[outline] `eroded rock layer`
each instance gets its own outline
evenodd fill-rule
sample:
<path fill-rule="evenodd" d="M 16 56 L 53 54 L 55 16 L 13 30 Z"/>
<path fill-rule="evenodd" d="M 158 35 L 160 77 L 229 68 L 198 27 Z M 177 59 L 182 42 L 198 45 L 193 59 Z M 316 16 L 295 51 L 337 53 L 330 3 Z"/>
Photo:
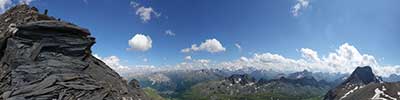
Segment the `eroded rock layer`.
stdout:
<path fill-rule="evenodd" d="M 24 5 L 19 5 L 10 9 L 0 16 L 0 89 L 1 99 L 20 100 L 37 100 L 35 99 L 46 100 L 52 99 L 61 100 L 100 100 L 104 99 L 113 100 L 145 100 L 146 98 L 142 90 L 138 88 L 137 84 L 133 84 L 128 85 L 126 81 L 108 66 L 98 59 L 91 55 L 91 46 L 95 43 L 95 39 L 91 37 L 88 30 L 67 22 L 60 21 L 46 15 L 40 14 L 37 9 Z"/>

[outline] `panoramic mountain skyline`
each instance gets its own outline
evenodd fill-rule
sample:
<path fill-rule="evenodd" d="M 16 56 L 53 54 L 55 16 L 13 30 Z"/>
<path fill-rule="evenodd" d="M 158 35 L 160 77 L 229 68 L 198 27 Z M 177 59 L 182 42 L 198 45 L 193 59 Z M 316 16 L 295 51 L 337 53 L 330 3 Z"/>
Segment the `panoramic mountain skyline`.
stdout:
<path fill-rule="evenodd" d="M 137 69 L 158 69 L 167 67 L 180 68 L 214 68 L 212 67 L 235 69 L 250 67 L 280 71 L 287 71 L 292 72 L 306 70 L 325 72 L 340 72 L 349 73 L 358 66 L 372 66 L 378 75 L 385 76 L 400 72 L 400 54 L 399 25 L 400 9 L 397 9 L 397 5 L 400 1 L 392 0 L 375 1 L 357 0 L 350 1 L 346 0 L 327 1 L 319 0 L 259 0 L 248 2 L 237 0 L 226 1 L 204 0 L 199 1 L 173 0 L 164 1 L 160 0 L 72 0 L 68 2 L 63 2 L 51 0 L 0 0 L 0 9 L 4 11 L 13 5 L 24 3 L 41 8 L 49 9 L 48 15 L 55 16 L 75 23 L 90 30 L 97 42 L 92 49 L 94 54 L 120 73 L 127 73 L 137 71 Z"/>

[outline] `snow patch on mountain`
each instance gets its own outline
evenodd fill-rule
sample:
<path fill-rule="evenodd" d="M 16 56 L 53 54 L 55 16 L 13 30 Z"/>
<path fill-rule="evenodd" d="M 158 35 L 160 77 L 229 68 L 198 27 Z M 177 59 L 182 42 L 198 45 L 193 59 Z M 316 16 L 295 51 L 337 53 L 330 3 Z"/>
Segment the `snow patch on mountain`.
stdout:
<path fill-rule="evenodd" d="M 155 75 L 151 75 L 149 78 L 152 83 L 153 86 L 155 83 L 159 83 L 171 81 L 169 80 L 171 79 L 163 74 L 153 74 Z"/>
<path fill-rule="evenodd" d="M 357 86 L 355 87 L 351 90 L 346 93 L 344 93 L 346 94 L 339 99 L 340 100 L 341 100 L 345 98 L 350 94 L 354 92 L 358 89 L 362 88 L 362 86 L 358 87 L 360 86 Z"/>
<path fill-rule="evenodd" d="M 389 98 L 391 100 L 398 100 L 396 98 L 389 96 L 391 95 L 385 94 L 384 90 L 385 92 L 386 90 L 387 89 L 383 86 L 382 85 L 382 90 L 381 90 L 378 88 L 375 89 L 375 95 L 370 99 L 375 100 L 388 100 L 385 98 Z"/>

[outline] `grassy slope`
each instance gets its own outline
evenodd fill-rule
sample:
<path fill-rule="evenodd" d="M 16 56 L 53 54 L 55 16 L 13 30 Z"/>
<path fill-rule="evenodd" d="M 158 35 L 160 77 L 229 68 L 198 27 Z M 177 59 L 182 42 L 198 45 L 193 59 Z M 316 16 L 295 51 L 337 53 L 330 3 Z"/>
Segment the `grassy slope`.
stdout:
<path fill-rule="evenodd" d="M 147 96 L 152 100 L 167 100 L 165 99 L 159 95 L 158 95 L 157 91 L 151 88 L 147 87 L 142 89 L 144 90 L 144 91 Z"/>
<path fill-rule="evenodd" d="M 201 86 L 200 85 L 200 84 L 193 87 L 189 90 L 183 93 L 182 94 L 180 97 L 181 100 L 211 100 L 209 99 L 216 100 L 277 100 L 275 99 L 284 100 L 319 100 L 323 99 L 323 95 L 319 96 L 308 97 L 310 96 L 299 97 L 293 96 L 289 94 L 275 93 L 259 93 L 243 95 L 232 95 L 224 94 L 216 92 L 209 94 L 211 95 L 206 95 L 206 94 L 199 92 L 201 91 L 205 88 Z"/>

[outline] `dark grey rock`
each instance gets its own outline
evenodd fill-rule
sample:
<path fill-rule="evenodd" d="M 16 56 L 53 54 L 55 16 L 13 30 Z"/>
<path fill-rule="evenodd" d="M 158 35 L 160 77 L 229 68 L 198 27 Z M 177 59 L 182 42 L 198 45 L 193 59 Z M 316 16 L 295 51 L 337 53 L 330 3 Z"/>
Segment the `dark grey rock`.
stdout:
<path fill-rule="evenodd" d="M 136 88 L 140 88 L 139 83 L 139 81 L 135 79 L 133 79 L 128 83 L 131 87 Z"/>
<path fill-rule="evenodd" d="M 103 62 L 91 55 L 91 46 L 95 43 L 95 39 L 91 37 L 88 30 L 67 22 L 59 21 L 52 17 L 38 13 L 37 8 L 32 8 L 26 5 L 19 5 L 10 9 L 0 16 L 0 93 L 1 95 L 0 100 L 6 99 L 9 100 L 49 100 L 53 99 L 62 100 L 100 100 L 104 99 L 109 100 L 147 100 L 144 93 L 139 87 L 136 82 L 130 84 L 137 84 L 134 86 L 129 86 L 125 80 Z"/>

